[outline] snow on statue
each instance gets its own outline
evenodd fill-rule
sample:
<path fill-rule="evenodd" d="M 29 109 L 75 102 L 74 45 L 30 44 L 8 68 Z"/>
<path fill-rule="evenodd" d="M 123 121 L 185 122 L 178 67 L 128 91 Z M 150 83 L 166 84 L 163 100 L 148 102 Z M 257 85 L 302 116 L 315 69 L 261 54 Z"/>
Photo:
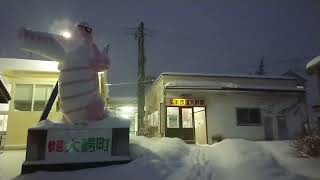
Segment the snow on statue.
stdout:
<path fill-rule="evenodd" d="M 101 53 L 94 41 L 92 33 L 92 29 L 88 23 L 83 22 L 80 23 L 73 29 L 71 38 L 67 38 L 60 35 L 43 32 L 32 31 L 22 27 L 18 33 L 18 38 L 21 43 L 21 48 L 23 49 L 47 58 L 50 60 L 58 61 L 59 65 L 58 69 L 60 70 L 59 79 L 59 94 L 61 109 L 63 116 L 63 121 L 73 124 L 78 121 L 98 121 L 103 119 L 106 115 L 104 108 L 104 101 L 99 93 L 98 76 L 98 72 L 107 70 L 110 66 L 110 61 L 107 54 L 108 46 L 105 47 Z"/>

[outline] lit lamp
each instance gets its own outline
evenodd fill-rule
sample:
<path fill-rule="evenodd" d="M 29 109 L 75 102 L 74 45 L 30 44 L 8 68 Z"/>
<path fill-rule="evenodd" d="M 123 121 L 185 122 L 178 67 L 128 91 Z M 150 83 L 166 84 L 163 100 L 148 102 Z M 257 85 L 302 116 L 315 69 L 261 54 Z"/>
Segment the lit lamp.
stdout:
<path fill-rule="evenodd" d="M 134 112 L 135 108 L 131 106 L 122 106 L 124 107 L 120 107 L 118 108 L 119 112 L 118 110 L 120 116 L 127 119 L 132 116 L 132 115 Z"/>
<path fill-rule="evenodd" d="M 72 35 L 71 34 L 69 31 L 65 30 L 66 31 L 61 31 L 61 33 L 60 33 L 63 37 L 67 39 L 71 38 Z"/>

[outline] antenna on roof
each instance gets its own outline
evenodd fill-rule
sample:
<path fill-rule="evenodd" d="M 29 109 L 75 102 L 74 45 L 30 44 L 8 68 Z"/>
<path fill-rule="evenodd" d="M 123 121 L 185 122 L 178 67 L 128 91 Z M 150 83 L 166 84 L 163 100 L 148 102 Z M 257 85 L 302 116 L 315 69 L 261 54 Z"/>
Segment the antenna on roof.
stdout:
<path fill-rule="evenodd" d="M 255 73 L 257 75 L 265 75 L 266 73 L 264 69 L 264 57 L 263 55 L 260 61 L 260 63 L 258 69 Z"/>

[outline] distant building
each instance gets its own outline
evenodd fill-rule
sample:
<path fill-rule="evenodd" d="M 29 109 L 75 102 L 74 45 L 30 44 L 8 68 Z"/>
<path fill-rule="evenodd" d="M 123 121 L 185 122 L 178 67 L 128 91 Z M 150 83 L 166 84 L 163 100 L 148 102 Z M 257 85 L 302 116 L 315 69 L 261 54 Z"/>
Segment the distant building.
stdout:
<path fill-rule="evenodd" d="M 1 75 L 0 73 L 0 103 L 8 103 L 11 99 L 11 97 L 8 91 L 9 87 L 8 88 L 7 83 L 3 77 L 2 73 Z"/>
<path fill-rule="evenodd" d="M 6 133 L 5 133 L 7 125 L 7 112 L 5 109 L 7 108 L 7 104 L 11 99 L 11 97 L 9 93 L 9 88 L 7 85 L 7 81 L 6 83 L 5 79 L 1 73 L 0 76 L 0 110 L 1 108 L 0 115 L 0 149 L 4 148 L 5 140 Z"/>
<path fill-rule="evenodd" d="M 0 76 L 5 80 L 8 91 L 12 98 L 10 102 L 5 104 L 1 104 L 0 109 L 0 116 L 4 122 L 2 128 L 6 136 L 5 141 L 5 149 L 16 149 L 25 148 L 26 144 L 28 128 L 35 126 L 39 121 L 41 115 L 51 94 L 52 90 L 58 79 L 59 72 L 57 68 L 58 62 L 27 59 L 0 58 L 0 71 L 3 76 Z M 48 118 L 51 120 L 60 120 L 62 116 L 59 105 L 58 98 L 56 98 Z M 108 99 L 108 89 L 100 92 Z M 100 87 L 106 84 L 100 81 Z"/>
<path fill-rule="evenodd" d="M 185 73 L 162 73 L 157 79 L 146 95 L 146 121 L 149 127 L 157 127 L 157 132 L 155 132 L 158 136 L 173 137 L 178 137 L 188 142 L 203 144 L 211 144 L 216 136 L 222 136 L 226 138 L 242 138 L 252 140 L 270 140 L 289 139 L 302 132 L 304 123 L 306 122 L 307 116 L 305 100 L 305 90 L 303 85 L 295 77 L 256 75 L 209 74 Z"/>
<path fill-rule="evenodd" d="M 282 76 L 292 77 L 296 79 L 298 81 L 299 85 L 304 86 L 306 85 L 307 81 L 306 79 L 297 73 L 293 71 L 290 69 L 288 71 L 282 74 Z"/>
<path fill-rule="evenodd" d="M 320 94 L 320 56 L 318 56 L 307 63 L 306 68 L 306 72 L 310 75 L 315 75 L 316 77 L 318 89 L 318 97 Z M 312 117 L 315 122 L 316 122 L 313 127 L 318 126 L 319 129 L 320 127 L 320 105 L 316 105 L 312 106 Z"/>
<path fill-rule="evenodd" d="M 108 108 L 111 112 L 115 113 L 116 116 L 131 120 L 131 124 L 130 131 L 131 135 L 136 135 L 137 131 L 137 98 L 135 97 L 110 97 L 107 104 Z"/>

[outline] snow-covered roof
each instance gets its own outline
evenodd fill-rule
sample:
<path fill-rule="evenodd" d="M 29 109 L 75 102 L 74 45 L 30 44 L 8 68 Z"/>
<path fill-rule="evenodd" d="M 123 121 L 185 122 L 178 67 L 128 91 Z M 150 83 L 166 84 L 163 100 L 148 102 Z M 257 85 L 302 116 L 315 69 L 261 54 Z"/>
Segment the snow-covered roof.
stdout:
<path fill-rule="evenodd" d="M 276 86 L 272 85 L 274 86 L 248 85 L 242 85 L 230 82 L 222 82 L 199 80 L 201 81 L 183 80 L 176 80 L 172 81 L 168 81 L 164 86 L 167 88 L 174 89 L 192 89 L 197 90 L 201 89 L 212 90 L 231 90 L 252 91 L 290 91 L 303 92 L 306 90 L 302 87 L 296 87 Z"/>
<path fill-rule="evenodd" d="M 307 63 L 306 68 L 307 72 L 310 74 L 312 74 L 316 72 L 316 70 L 320 68 L 320 56 L 317 57 Z"/>
<path fill-rule="evenodd" d="M 154 82 L 151 88 L 151 89 L 158 83 L 161 78 L 162 77 L 167 75 L 172 76 L 178 76 L 201 77 L 212 77 L 239 78 L 262 79 L 279 80 L 298 80 L 294 77 L 285 76 L 277 75 L 260 75 L 240 74 L 236 74 L 224 73 L 220 74 L 212 73 L 195 73 L 175 72 L 163 72 Z M 205 82 L 205 80 L 201 80 L 201 82 L 199 81 L 195 82 L 193 81 L 189 83 L 194 84 L 191 86 L 197 86 L 193 83 L 200 83 L 200 86 L 205 86 L 202 84 L 209 84 L 209 86 L 213 86 L 213 81 L 209 81 Z M 180 80 L 179 79 L 180 83 L 186 83 L 186 81 L 184 82 Z M 229 82 L 229 85 L 233 85 L 235 84 L 230 84 Z"/>
<path fill-rule="evenodd" d="M 7 70 L 18 70 L 35 71 L 54 72 L 58 72 L 58 62 L 52 61 L 41 60 L 27 59 L 7 58 L 0 58 L 0 71 Z"/>
<path fill-rule="evenodd" d="M 241 74 L 223 73 L 219 74 L 213 73 L 193 73 L 175 72 L 162 72 L 160 76 L 164 75 L 168 75 L 185 76 L 198 76 L 215 77 L 226 77 L 241 78 L 245 78 L 262 79 L 278 79 L 291 80 L 296 79 L 292 77 L 288 77 L 279 75 L 259 75 Z"/>
<path fill-rule="evenodd" d="M 228 82 L 220 82 L 210 81 L 202 80 L 198 81 L 186 80 L 177 80 L 173 81 L 169 81 L 163 86 L 168 87 L 200 87 L 215 88 L 219 89 L 224 87 L 237 88 L 239 87 L 239 85 L 234 83 Z"/>

